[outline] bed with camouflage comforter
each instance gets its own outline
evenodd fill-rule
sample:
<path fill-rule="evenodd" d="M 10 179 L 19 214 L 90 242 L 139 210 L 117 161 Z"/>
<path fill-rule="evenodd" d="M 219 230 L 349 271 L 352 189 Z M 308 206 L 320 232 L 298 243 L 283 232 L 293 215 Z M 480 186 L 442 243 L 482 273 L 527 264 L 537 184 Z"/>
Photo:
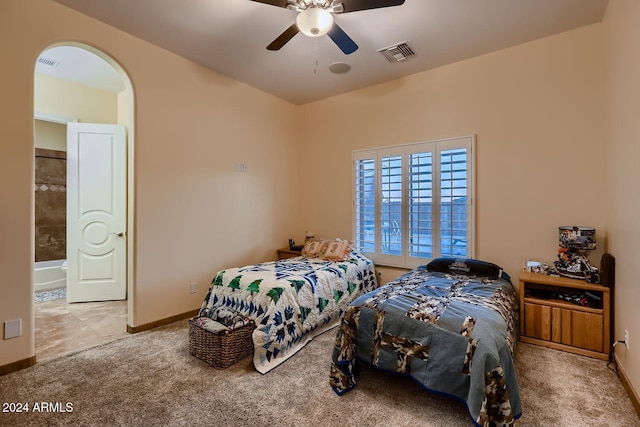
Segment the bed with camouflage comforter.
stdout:
<path fill-rule="evenodd" d="M 497 265 L 476 260 L 443 258 L 416 269 L 385 285 L 354 300 L 346 312 L 337 333 L 330 374 L 330 385 L 339 396 L 355 388 L 354 365 L 361 361 L 379 369 L 409 376 L 426 390 L 453 397 L 465 403 L 474 424 L 480 426 L 511 426 L 521 415 L 521 406 L 514 362 L 517 325 L 517 305 L 513 286 L 508 276 Z"/>

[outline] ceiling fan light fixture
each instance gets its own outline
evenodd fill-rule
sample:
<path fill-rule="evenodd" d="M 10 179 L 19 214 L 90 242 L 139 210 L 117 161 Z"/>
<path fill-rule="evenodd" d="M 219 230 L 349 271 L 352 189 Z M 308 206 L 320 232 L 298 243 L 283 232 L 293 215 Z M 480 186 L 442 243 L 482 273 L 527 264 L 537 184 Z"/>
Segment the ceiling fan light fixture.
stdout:
<path fill-rule="evenodd" d="M 328 33 L 334 22 L 333 15 L 328 11 L 318 7 L 311 7 L 299 13 L 296 19 L 296 25 L 301 32 L 310 37 L 319 37 Z"/>

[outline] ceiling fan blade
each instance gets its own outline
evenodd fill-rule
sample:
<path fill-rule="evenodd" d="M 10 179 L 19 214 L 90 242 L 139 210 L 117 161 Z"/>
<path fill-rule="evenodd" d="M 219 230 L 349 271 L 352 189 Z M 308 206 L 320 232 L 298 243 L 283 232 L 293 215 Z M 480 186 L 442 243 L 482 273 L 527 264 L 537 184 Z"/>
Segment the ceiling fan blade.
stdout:
<path fill-rule="evenodd" d="M 256 2 L 275 6 L 280 7 L 287 8 L 288 2 L 287 0 L 250 0 Z"/>
<path fill-rule="evenodd" d="M 334 42 L 346 55 L 350 54 L 354 52 L 358 49 L 358 45 L 334 22 L 332 27 L 327 34 Z"/>
<path fill-rule="evenodd" d="M 387 7 L 398 6 L 404 4 L 405 0 L 342 0 L 342 4 L 345 10 L 341 13 L 353 12 L 356 11 Z"/>
<path fill-rule="evenodd" d="M 266 47 L 269 50 L 275 51 L 280 49 L 300 31 L 295 23 L 288 28 L 270 44 Z"/>

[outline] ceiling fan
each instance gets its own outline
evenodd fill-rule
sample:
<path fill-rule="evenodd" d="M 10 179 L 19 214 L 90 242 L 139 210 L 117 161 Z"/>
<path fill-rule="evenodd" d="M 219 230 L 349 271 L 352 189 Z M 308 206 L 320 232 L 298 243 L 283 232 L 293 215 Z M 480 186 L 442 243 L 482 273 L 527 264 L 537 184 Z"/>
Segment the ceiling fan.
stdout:
<path fill-rule="evenodd" d="M 317 37 L 327 34 L 338 47 L 347 55 L 356 51 L 358 46 L 334 21 L 333 13 L 344 13 L 402 5 L 405 0 L 251 0 L 257 2 L 298 11 L 298 15 L 296 21 L 271 43 L 267 46 L 268 50 L 279 50 L 299 32 L 311 37 Z"/>

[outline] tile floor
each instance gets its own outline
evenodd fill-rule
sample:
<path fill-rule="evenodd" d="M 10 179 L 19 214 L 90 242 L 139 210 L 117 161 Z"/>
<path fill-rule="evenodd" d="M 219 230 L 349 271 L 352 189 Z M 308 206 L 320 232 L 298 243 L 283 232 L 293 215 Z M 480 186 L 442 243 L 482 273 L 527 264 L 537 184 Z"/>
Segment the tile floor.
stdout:
<path fill-rule="evenodd" d="M 126 335 L 127 313 L 127 301 L 116 301 L 81 303 L 68 304 L 64 298 L 35 304 L 35 348 L 37 361 L 60 356 L 113 341 Z"/>

